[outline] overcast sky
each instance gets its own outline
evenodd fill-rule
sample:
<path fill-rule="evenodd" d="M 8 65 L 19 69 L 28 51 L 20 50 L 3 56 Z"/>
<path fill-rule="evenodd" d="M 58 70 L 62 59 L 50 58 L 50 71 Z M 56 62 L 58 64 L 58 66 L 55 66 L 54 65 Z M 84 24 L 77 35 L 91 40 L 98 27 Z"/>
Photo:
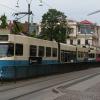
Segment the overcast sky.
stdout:
<path fill-rule="evenodd" d="M 32 0 L 31 5 L 31 9 L 34 14 L 34 19 L 33 17 L 34 22 L 40 22 L 43 14 L 46 12 L 47 12 L 48 9 L 52 8 L 56 8 L 56 9 L 61 11 L 65 13 L 66 16 L 70 19 L 72 19 L 78 21 L 84 20 L 86 19 L 92 21 L 92 22 L 100 24 L 100 13 L 89 16 L 86 15 L 94 11 L 99 10 L 100 10 L 100 0 L 43 0 L 43 6 L 39 6 L 39 0 Z M 20 0 L 19 1 L 19 8 L 16 8 L 16 3 L 18 0 L 0 0 L 0 15 L 4 14 L 5 13 L 8 17 L 8 19 L 14 19 L 14 17 L 12 16 L 15 11 L 16 10 L 23 11 L 27 11 L 27 3 L 26 0 Z M 26 17 L 22 20 L 27 20 L 27 17 Z M 6 7 L 2 5 L 6 5 L 8 7 Z M 30 1 L 31 0 L 27 0 L 29 3 Z M 9 8 L 13 8 L 13 10 L 11 9 Z"/>

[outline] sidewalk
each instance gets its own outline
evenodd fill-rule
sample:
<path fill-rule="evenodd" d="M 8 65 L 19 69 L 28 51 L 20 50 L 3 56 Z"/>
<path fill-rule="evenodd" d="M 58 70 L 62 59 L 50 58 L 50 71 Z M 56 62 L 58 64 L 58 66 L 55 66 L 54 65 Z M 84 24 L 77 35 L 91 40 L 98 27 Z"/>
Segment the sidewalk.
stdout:
<path fill-rule="evenodd" d="M 77 89 L 76 88 L 76 91 L 74 87 L 72 91 L 72 88 L 71 91 L 69 87 L 69 89 L 64 89 L 60 91 L 65 94 L 61 96 L 56 98 L 56 99 L 53 100 L 100 100 L 100 82 L 98 83 L 97 83 L 89 88 L 85 89 L 84 91 L 80 89 L 81 90 Z M 90 84 L 89 82 L 88 85 Z M 94 82 L 95 82 L 95 81 L 94 80 Z"/>

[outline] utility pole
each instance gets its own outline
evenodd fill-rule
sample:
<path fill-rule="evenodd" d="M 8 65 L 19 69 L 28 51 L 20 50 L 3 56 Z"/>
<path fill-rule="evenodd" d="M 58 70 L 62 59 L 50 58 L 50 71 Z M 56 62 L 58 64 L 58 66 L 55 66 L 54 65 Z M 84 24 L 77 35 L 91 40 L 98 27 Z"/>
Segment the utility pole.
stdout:
<path fill-rule="evenodd" d="M 30 32 L 30 15 L 33 14 L 31 10 L 30 11 L 30 7 L 32 0 L 30 0 L 30 2 L 27 0 L 26 0 L 28 7 L 28 11 L 26 12 L 21 12 L 15 13 L 16 16 L 20 15 L 24 15 L 22 17 L 18 18 L 17 17 L 17 22 L 19 18 L 20 19 L 27 15 L 28 15 L 28 35 Z M 40 1 L 40 6 L 42 6 L 42 0 L 38 0 Z M 20 1 L 18 0 L 17 1 L 17 6 L 15 7 L 19 7 L 18 2 Z"/>
<path fill-rule="evenodd" d="M 28 5 L 28 11 L 27 12 L 18 12 L 18 13 L 15 13 L 16 16 L 18 16 L 18 15 L 23 15 L 23 18 L 24 16 L 28 15 L 28 35 L 30 33 L 30 16 L 32 14 L 32 11 L 30 10 L 30 4 L 31 4 L 31 2 L 29 3 L 27 2 Z M 22 17 L 19 18 L 17 18 L 17 20 L 22 18 Z M 32 1 L 32 0 L 31 0 Z"/>
<path fill-rule="evenodd" d="M 15 13 L 16 16 L 21 15 L 28 15 L 28 35 L 29 33 L 30 21 L 30 16 L 32 13 L 32 11 L 30 11 L 30 4 L 28 4 L 28 12 L 21 12 Z M 20 19 L 19 17 L 18 19 Z"/>
<path fill-rule="evenodd" d="M 30 33 L 30 16 L 32 13 L 30 10 L 30 4 L 28 4 L 28 33 Z"/>

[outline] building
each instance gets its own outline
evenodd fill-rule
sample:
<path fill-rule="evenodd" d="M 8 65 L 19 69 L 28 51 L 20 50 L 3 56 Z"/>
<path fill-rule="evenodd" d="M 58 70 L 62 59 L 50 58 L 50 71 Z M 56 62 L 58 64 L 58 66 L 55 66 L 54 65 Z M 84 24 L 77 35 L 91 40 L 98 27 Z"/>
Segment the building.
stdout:
<path fill-rule="evenodd" d="M 68 37 L 66 40 L 66 43 L 70 45 L 74 45 L 78 48 L 76 48 L 76 52 L 77 52 L 79 47 L 83 47 L 88 49 L 88 54 L 85 55 L 87 55 L 96 56 L 97 52 L 99 52 L 100 50 L 100 26 L 98 26 L 94 23 L 90 22 L 91 21 L 86 20 L 79 22 L 71 20 L 68 20 L 68 24 L 70 29 L 70 31 L 68 35 L 67 33 Z M 82 55 L 81 52 L 80 55 Z M 94 53 L 95 55 L 92 54 Z"/>
<path fill-rule="evenodd" d="M 30 35 L 34 35 L 32 34 L 37 35 L 39 34 L 39 25 L 36 23 L 30 23 L 29 31 Z M 22 28 L 23 26 L 22 30 L 23 28 L 22 32 L 27 33 L 28 33 L 28 22 L 24 22 L 26 23 L 22 23 Z"/>
<path fill-rule="evenodd" d="M 95 46 L 99 47 L 99 35 L 100 27 L 93 23 L 87 20 L 81 21 L 82 22 L 77 22 L 72 20 L 68 20 L 69 28 L 70 26 L 70 31 L 69 38 L 67 38 L 67 44 L 75 45 L 88 46 L 94 46 L 97 47 Z"/>
<path fill-rule="evenodd" d="M 67 44 L 72 45 L 76 45 L 77 43 L 77 38 L 76 40 L 77 32 L 77 22 L 73 20 L 68 20 L 69 31 L 70 29 L 69 33 L 66 33 L 68 37 L 67 36 L 66 42 Z"/>
<path fill-rule="evenodd" d="M 14 24 L 17 28 L 20 27 L 21 25 L 21 30 L 22 28 L 21 32 L 27 35 L 28 35 L 29 32 L 30 34 L 31 35 L 39 35 L 40 32 L 39 27 L 40 27 L 39 24 L 35 23 L 30 23 L 30 28 L 28 22 L 22 23 L 16 22 L 17 26 L 16 26 L 14 22 L 8 21 L 8 28 L 11 32 L 11 34 L 14 27 Z M 19 25 L 20 23 L 20 26 Z M 13 32 L 13 34 L 14 34 L 14 33 Z"/>
<path fill-rule="evenodd" d="M 99 35 L 100 31 L 100 26 L 96 25 L 96 24 L 91 22 L 87 20 L 86 20 L 79 22 L 73 20 L 69 20 L 67 21 L 70 29 L 69 35 L 67 32 L 67 36 L 68 36 L 66 40 L 66 43 L 70 45 L 74 45 L 83 46 L 89 48 L 91 47 L 100 48 L 100 33 Z M 41 26 L 40 25 L 36 23 L 32 23 L 30 26 L 29 30 L 31 34 L 39 35 L 41 30 Z M 22 23 L 22 32 L 24 33 L 28 33 L 28 22 L 24 22 L 26 23 Z M 13 25 L 13 22 L 12 24 L 10 20 L 8 28 L 11 29 Z"/>

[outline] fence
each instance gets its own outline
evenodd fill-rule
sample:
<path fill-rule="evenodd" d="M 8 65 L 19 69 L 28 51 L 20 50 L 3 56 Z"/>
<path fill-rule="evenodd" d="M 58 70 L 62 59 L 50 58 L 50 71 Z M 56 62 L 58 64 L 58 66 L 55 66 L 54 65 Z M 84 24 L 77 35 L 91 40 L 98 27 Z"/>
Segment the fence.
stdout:
<path fill-rule="evenodd" d="M 36 64 L 28 66 L 4 66 L 4 67 L 0 69 L 0 78 L 2 82 L 6 80 L 15 80 L 15 81 L 19 79 L 23 79 L 35 77 L 40 76 L 53 74 L 66 73 L 74 71 L 77 71 L 86 69 L 91 68 L 100 67 L 100 62 L 79 62 L 81 63 L 77 62 L 79 63 L 73 63 L 57 64 L 47 64 L 49 65 L 45 64 Z"/>

